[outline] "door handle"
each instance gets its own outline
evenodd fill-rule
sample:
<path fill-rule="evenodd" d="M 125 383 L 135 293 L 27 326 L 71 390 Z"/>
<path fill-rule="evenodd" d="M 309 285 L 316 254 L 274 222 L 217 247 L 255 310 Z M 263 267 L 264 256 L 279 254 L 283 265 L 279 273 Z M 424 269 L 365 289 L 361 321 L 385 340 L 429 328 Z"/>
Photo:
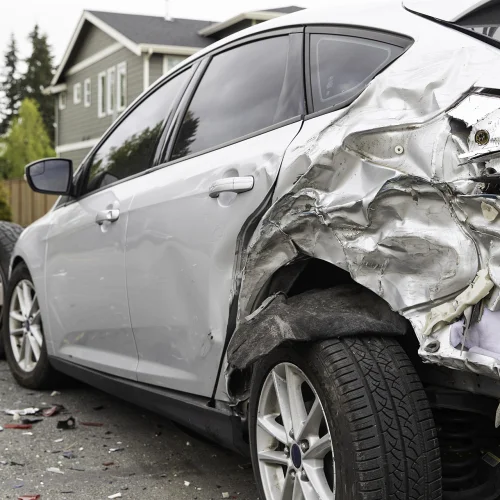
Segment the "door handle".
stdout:
<path fill-rule="evenodd" d="M 209 195 L 211 198 L 215 198 L 219 197 L 220 193 L 227 192 L 241 193 L 249 191 L 253 189 L 254 185 L 254 180 L 253 176 L 245 176 L 241 177 L 231 177 L 220 179 L 216 181 L 210 186 L 209 191 Z"/>
<path fill-rule="evenodd" d="M 105 222 L 114 222 L 118 220 L 119 219 L 120 211 L 117 209 L 106 209 L 108 210 L 99 211 L 96 216 L 95 222 L 100 225 L 101 225 Z"/>

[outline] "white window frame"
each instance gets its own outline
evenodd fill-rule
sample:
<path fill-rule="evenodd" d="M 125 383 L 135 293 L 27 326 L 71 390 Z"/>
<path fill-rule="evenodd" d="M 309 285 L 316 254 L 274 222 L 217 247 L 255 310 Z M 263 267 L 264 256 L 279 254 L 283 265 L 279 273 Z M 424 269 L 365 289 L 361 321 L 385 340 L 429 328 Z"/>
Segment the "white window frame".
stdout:
<path fill-rule="evenodd" d="M 91 78 L 88 78 L 84 80 L 83 93 L 84 107 L 88 108 L 89 106 L 90 108 L 92 100 L 91 93 Z"/>
<path fill-rule="evenodd" d="M 58 103 L 59 105 L 59 110 L 63 110 L 66 109 L 67 99 L 67 95 L 66 91 L 62 91 L 59 95 Z"/>
<path fill-rule="evenodd" d="M 106 116 L 107 92 L 107 73 L 105 71 L 98 73 L 98 117 L 101 118 Z"/>
<path fill-rule="evenodd" d="M 81 103 L 82 101 L 82 84 L 79 82 L 73 85 L 73 104 L 77 105 Z"/>
<path fill-rule="evenodd" d="M 116 101 L 118 111 L 122 111 L 126 108 L 127 104 L 127 63 L 122 61 L 117 67 L 117 76 L 116 80 L 117 84 Z M 121 81 L 122 77 L 124 80 L 124 84 L 123 88 L 124 92 L 124 95 L 122 95 L 122 88 Z M 123 99 L 123 105 L 121 104 Z"/>
<path fill-rule="evenodd" d="M 179 64 L 188 57 L 186 56 L 182 56 L 171 54 L 165 54 L 163 57 L 163 75 L 164 75 L 169 71 Z M 169 67 L 169 58 L 177 58 L 182 59 L 178 62 L 173 66 Z"/>
<path fill-rule="evenodd" d="M 116 105 L 116 67 L 112 67 L 107 70 L 106 100 L 107 106 L 106 105 L 108 115 L 113 115 L 115 111 Z"/>

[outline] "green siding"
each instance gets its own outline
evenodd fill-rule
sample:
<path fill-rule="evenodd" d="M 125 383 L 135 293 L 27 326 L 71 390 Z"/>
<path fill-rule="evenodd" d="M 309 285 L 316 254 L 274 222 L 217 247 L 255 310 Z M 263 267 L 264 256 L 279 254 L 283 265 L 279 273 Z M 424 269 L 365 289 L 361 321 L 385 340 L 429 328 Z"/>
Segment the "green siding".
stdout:
<path fill-rule="evenodd" d="M 124 47 L 119 51 L 83 70 L 73 75 L 66 77 L 66 82 L 68 86 L 67 105 L 65 110 L 58 110 L 59 118 L 58 124 L 59 128 L 58 132 L 59 138 L 58 145 L 70 144 L 100 137 L 120 114 L 116 112 L 113 116 L 98 118 L 98 74 L 123 62 L 127 62 L 127 104 L 131 103 L 143 91 L 143 60 L 141 56 L 137 56 Z M 91 107 L 85 108 L 83 100 L 83 87 L 85 78 L 91 78 Z M 78 104 L 73 104 L 73 86 L 77 83 L 82 83 L 82 102 Z"/>
<path fill-rule="evenodd" d="M 112 38 L 101 30 L 87 22 L 81 32 L 76 45 L 73 50 L 73 54 L 68 62 L 67 68 L 68 68 L 90 57 L 108 47 L 116 43 L 116 40 Z"/>
<path fill-rule="evenodd" d="M 155 54 L 151 56 L 149 63 L 150 71 L 149 81 L 150 85 L 152 84 L 163 75 L 163 55 Z"/>

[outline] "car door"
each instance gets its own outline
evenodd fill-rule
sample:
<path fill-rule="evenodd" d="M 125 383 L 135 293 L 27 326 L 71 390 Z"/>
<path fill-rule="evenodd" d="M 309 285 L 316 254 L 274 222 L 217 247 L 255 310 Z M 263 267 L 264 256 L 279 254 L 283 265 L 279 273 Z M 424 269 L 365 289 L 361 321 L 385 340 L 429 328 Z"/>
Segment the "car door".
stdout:
<path fill-rule="evenodd" d="M 185 77 L 177 80 L 175 86 L 163 85 L 151 92 L 128 112 L 90 156 L 83 172 L 78 172 L 82 179 L 80 196 L 55 211 L 48 237 L 46 265 L 46 278 L 50 332 L 56 356 L 105 372 L 135 380 L 138 355 L 130 320 L 126 285 L 125 258 L 126 231 L 137 178 L 149 168 L 165 121 L 191 72 L 185 71 Z"/>
<path fill-rule="evenodd" d="M 213 392 L 223 352 L 233 287 L 238 240 L 253 215 L 263 211 L 276 179 L 284 152 L 301 128 L 304 102 L 302 83 L 302 33 L 292 33 L 266 37 L 223 49 L 209 57 L 193 96 L 185 102 L 179 113 L 178 129 L 168 147 L 171 152 L 167 162 L 138 183 L 130 211 L 127 235 L 127 280 L 131 318 L 139 354 L 138 381 L 209 397 Z"/>

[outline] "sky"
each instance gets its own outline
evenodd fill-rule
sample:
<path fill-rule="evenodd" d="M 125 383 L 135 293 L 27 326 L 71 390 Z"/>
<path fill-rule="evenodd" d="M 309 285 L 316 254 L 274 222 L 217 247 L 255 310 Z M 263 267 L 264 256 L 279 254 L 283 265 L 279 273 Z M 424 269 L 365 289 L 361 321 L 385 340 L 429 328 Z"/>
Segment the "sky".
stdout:
<path fill-rule="evenodd" d="M 55 56 L 55 64 L 60 61 L 83 10 L 98 10 L 163 16 L 166 10 L 167 0 L 18 0 L 0 0 L 0 66 L 3 65 L 2 55 L 5 51 L 11 32 L 18 40 L 22 58 L 27 57 L 29 48 L 27 38 L 35 23 L 39 24 L 43 32 L 47 34 Z M 371 0 L 232 0 L 168 0 L 169 8 L 172 17 L 202 19 L 220 21 L 242 12 L 265 9 L 288 5 L 296 5 L 304 7 L 334 6 L 341 4 L 361 5 Z M 451 2 L 455 3 L 478 1 L 474 0 L 417 0 L 427 2 L 437 2 L 441 5 Z M 398 2 L 402 0 L 388 0 Z"/>

